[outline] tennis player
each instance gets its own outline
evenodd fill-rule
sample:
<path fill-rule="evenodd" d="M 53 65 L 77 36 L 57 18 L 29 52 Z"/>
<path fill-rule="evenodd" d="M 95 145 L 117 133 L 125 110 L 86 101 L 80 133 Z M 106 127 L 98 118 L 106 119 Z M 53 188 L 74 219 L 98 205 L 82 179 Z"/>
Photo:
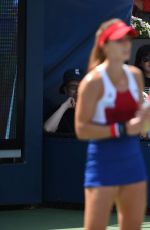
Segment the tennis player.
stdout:
<path fill-rule="evenodd" d="M 131 38 L 135 37 L 137 33 L 133 28 L 127 25 L 122 21 L 118 19 L 113 19 L 102 24 L 96 34 L 96 39 L 91 54 L 88 67 L 89 71 L 80 84 L 76 108 L 75 121 L 76 133 L 79 139 L 85 140 L 89 140 L 85 173 L 85 180 L 84 184 L 85 190 L 85 211 L 84 226 L 86 230 L 102 230 L 106 229 L 111 211 L 114 204 L 116 205 L 118 216 L 118 222 L 120 226 L 120 230 L 140 230 L 145 212 L 146 204 L 147 176 L 140 146 L 139 135 L 143 129 L 144 123 L 148 121 L 150 117 L 150 107 L 142 107 L 143 99 L 143 88 L 142 73 L 137 67 L 124 64 L 130 58 L 131 48 Z"/>

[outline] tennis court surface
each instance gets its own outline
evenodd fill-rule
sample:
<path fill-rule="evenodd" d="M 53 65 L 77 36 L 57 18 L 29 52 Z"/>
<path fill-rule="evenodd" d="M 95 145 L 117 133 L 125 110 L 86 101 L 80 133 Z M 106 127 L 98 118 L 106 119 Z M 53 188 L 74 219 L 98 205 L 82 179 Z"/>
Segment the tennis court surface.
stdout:
<path fill-rule="evenodd" d="M 3 230 L 83 230 L 83 211 L 79 210 L 75 210 L 47 208 L 37 208 L 39 209 L 21 210 L 11 210 L 9 211 L 5 210 L 1 210 L 0 213 L 0 229 Z M 111 216 L 110 222 L 108 228 L 107 226 L 107 230 L 118 230 L 116 214 L 115 216 L 114 212 Z M 146 230 L 150 229 L 150 215 L 145 216 L 145 221 L 142 226 L 142 230 Z"/>

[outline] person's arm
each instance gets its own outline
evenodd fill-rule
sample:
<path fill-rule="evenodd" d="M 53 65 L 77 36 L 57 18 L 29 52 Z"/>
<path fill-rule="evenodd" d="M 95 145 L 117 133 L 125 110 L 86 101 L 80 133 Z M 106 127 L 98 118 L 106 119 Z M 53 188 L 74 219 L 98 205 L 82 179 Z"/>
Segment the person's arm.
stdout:
<path fill-rule="evenodd" d="M 95 76 L 94 74 L 90 73 L 84 78 L 80 84 L 78 92 L 78 96 L 75 113 L 75 128 L 77 136 L 80 139 L 86 140 L 91 139 L 99 139 L 111 137 L 110 129 L 109 126 L 104 126 L 97 124 L 95 124 L 92 120 L 92 119 L 94 115 L 97 101 L 100 99 L 103 93 L 103 86 L 101 80 L 100 78 L 99 80 L 99 76 Z"/>
<path fill-rule="evenodd" d="M 68 100 L 64 102 L 56 111 L 56 112 L 53 113 L 44 124 L 44 130 L 47 132 L 51 132 L 53 133 L 57 131 L 59 124 L 62 118 L 62 117 L 67 109 L 72 108 L 76 105 L 75 104 L 74 99 L 70 97 L 71 98 L 66 99 Z"/>
<path fill-rule="evenodd" d="M 145 122 L 150 124 L 149 119 L 150 121 L 150 107 L 145 107 L 143 106 L 144 100 L 143 94 L 144 88 L 143 75 L 141 70 L 134 66 L 130 66 L 130 69 L 133 74 L 134 75 L 138 85 L 139 91 L 140 102 L 139 105 L 139 109 L 136 115 L 136 119 L 139 119 L 141 124 L 141 129 L 140 134 L 141 132 L 143 136 L 143 134 L 145 124 Z M 132 132 L 132 128 L 131 128 L 130 123 L 132 120 L 127 123 L 128 128 L 131 129 L 130 132 L 130 133 Z M 146 127 L 149 129 L 150 127 Z"/>
<path fill-rule="evenodd" d="M 150 0 L 135 0 L 134 3 L 137 8 L 142 11 L 146 12 L 150 12 Z"/>
<path fill-rule="evenodd" d="M 134 4 L 139 10 L 143 10 L 143 0 L 134 0 Z"/>

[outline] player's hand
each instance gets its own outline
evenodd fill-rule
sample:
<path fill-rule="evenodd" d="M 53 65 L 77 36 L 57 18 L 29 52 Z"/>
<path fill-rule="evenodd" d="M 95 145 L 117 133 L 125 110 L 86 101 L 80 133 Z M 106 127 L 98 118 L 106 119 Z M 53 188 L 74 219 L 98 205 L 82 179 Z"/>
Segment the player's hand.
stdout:
<path fill-rule="evenodd" d="M 141 131 L 143 124 L 143 122 L 141 118 L 140 117 L 136 117 L 131 119 L 126 123 L 126 128 L 128 136 L 129 135 L 139 135 Z"/>
<path fill-rule="evenodd" d="M 142 133 L 144 134 L 145 133 L 149 131 L 150 129 L 150 104 L 144 104 L 138 112 L 137 111 L 136 117 L 129 120 L 126 125 L 127 130 L 127 134 L 130 135 L 136 135 Z"/>

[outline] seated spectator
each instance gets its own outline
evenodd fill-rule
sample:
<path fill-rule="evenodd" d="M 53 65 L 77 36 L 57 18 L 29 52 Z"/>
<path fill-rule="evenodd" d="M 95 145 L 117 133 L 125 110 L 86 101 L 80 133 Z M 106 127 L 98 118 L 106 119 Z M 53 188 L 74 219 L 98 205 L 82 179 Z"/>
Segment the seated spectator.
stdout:
<path fill-rule="evenodd" d="M 150 45 L 148 44 L 149 45 L 144 45 L 139 48 L 136 54 L 135 61 L 135 66 L 139 67 L 142 70 L 144 78 L 145 89 L 145 93 L 149 94 L 150 92 Z"/>
<path fill-rule="evenodd" d="M 138 50 L 136 54 L 135 61 L 135 66 L 139 67 L 142 70 L 144 79 L 144 86 L 145 84 L 143 95 L 144 101 L 146 101 L 148 97 L 148 95 L 150 92 L 150 45 L 145 45 L 141 46 Z M 141 136 L 142 139 L 145 139 L 150 138 L 150 131 L 149 133 Z"/>
<path fill-rule="evenodd" d="M 134 2 L 133 15 L 142 19 L 150 24 L 150 0 L 134 0 Z"/>
<path fill-rule="evenodd" d="M 46 132 L 55 133 L 61 133 L 75 135 L 74 124 L 74 115 L 76 102 L 77 96 L 77 91 L 79 84 L 80 80 L 82 79 L 84 75 L 82 70 L 78 68 L 74 69 L 70 69 L 65 72 L 63 78 L 63 82 L 61 86 L 60 87 L 59 92 L 60 94 L 64 94 L 67 96 L 67 100 L 61 104 L 49 118 L 48 118 L 44 124 L 44 129 Z"/>

